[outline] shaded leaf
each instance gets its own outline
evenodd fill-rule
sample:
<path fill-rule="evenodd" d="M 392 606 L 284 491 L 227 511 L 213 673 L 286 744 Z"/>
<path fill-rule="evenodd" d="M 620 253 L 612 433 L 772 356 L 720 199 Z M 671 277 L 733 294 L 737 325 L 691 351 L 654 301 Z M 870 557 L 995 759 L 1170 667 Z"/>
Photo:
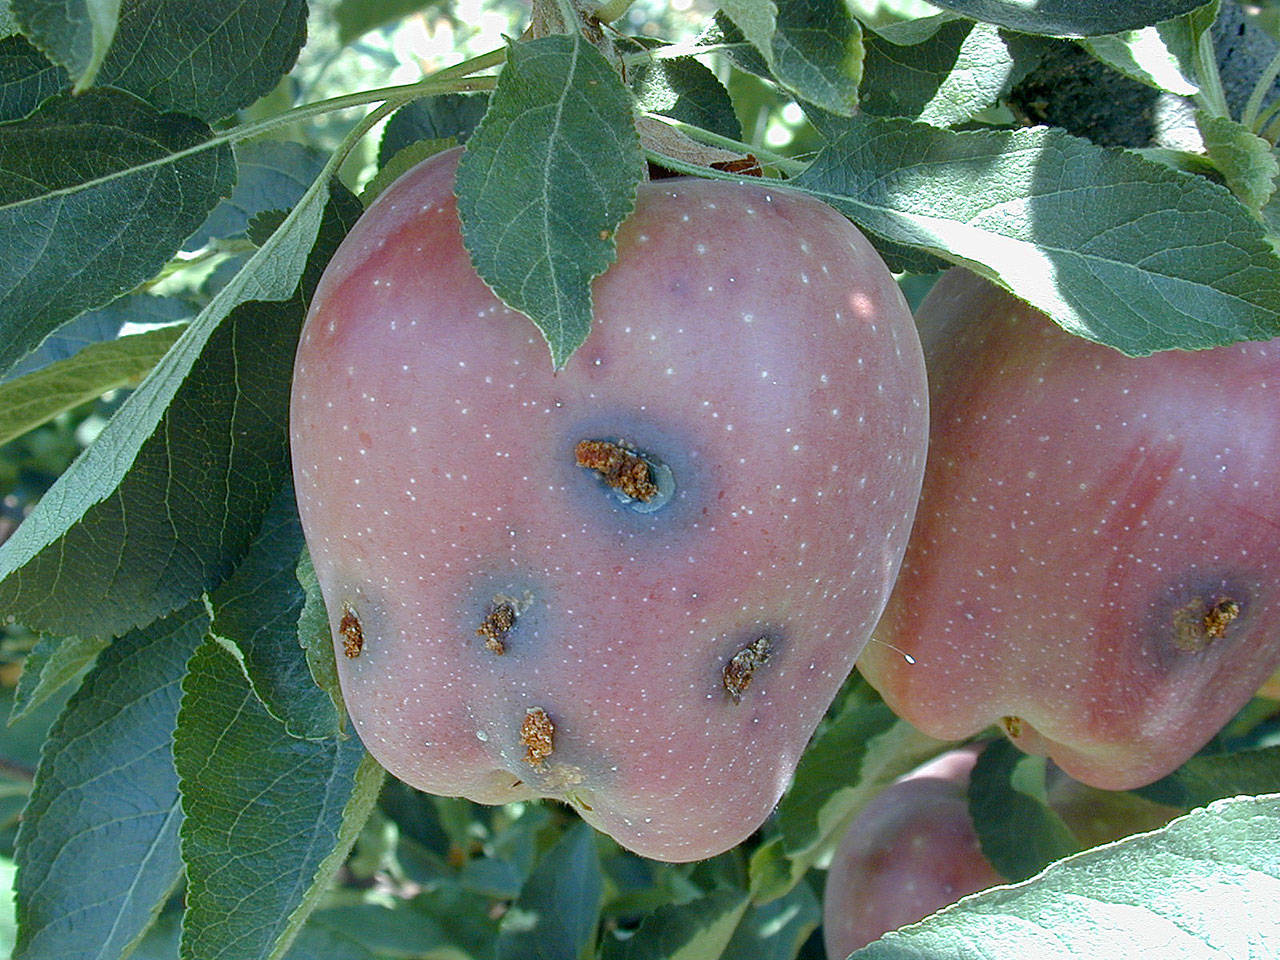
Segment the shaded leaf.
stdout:
<path fill-rule="evenodd" d="M 307 3 L 303 0 L 176 0 L 136 0 L 122 5 L 117 33 L 96 82 L 131 91 L 160 109 L 177 111 L 210 121 L 222 118 L 266 95 L 293 65 L 306 36 Z"/>
<path fill-rule="evenodd" d="M 489 95 L 485 93 L 454 93 L 417 99 L 394 112 L 387 122 L 379 145 L 378 162 L 380 167 L 386 166 L 397 153 L 420 141 L 450 141 L 454 143 L 465 143 L 480 123 L 488 106 Z"/>
<path fill-rule="evenodd" d="M 665 904 L 644 918 L 637 929 L 625 940 L 613 939 L 606 941 L 601 953 L 601 960 L 699 960 L 710 957 L 720 957 L 733 936 L 749 904 L 749 899 L 745 891 L 723 888 L 687 902 Z"/>
<path fill-rule="evenodd" d="M 822 150 L 810 168 L 787 184 L 820 197 L 872 233 L 967 265 L 1041 309 L 1069 331 L 1137 356 L 1169 348 L 1203 348 L 1243 340 L 1265 340 L 1280 335 L 1280 261 L 1264 239 L 1261 226 L 1222 186 L 1168 168 L 1125 151 L 1103 148 L 1053 129 L 953 132 L 905 122 L 854 116 L 845 134 Z"/>
<path fill-rule="evenodd" d="M 1193 757 L 1177 770 L 1158 781 L 1133 791 L 1148 800 L 1186 809 L 1209 804 L 1216 800 L 1238 796 L 1280 792 L 1280 745 L 1228 754 Z"/>
<path fill-rule="evenodd" d="M 418 140 L 400 150 L 391 157 L 365 185 L 361 192 L 360 198 L 362 203 L 366 208 L 385 190 L 389 187 L 402 175 L 427 158 L 457 145 L 457 140 L 452 137 L 444 139 Z"/>
<path fill-rule="evenodd" d="M 184 243 L 184 250 L 196 251 L 212 240 L 244 236 L 252 218 L 266 211 L 289 210 L 297 203 L 319 174 L 326 160 L 325 154 L 316 148 L 292 142 L 265 140 L 254 140 L 235 145 L 234 152 L 237 170 L 237 181 L 230 197 L 221 201 L 204 222 Z"/>
<path fill-rule="evenodd" d="M 19 119 L 31 113 L 42 101 L 67 85 L 68 77 L 64 68 L 51 62 L 24 37 L 19 34 L 0 38 L 0 122 Z"/>
<path fill-rule="evenodd" d="M 643 173 L 642 155 L 634 124 L 630 97 L 610 64 L 580 36 L 555 35 L 511 46 L 483 124 L 472 136 L 458 168 L 456 189 L 464 240 L 478 273 L 507 305 L 529 316 L 547 339 L 554 367 L 561 368 L 590 332 L 592 313 L 590 282 L 616 259 L 613 232 L 634 206 L 636 188 Z"/>
<path fill-rule="evenodd" d="M 852 954 L 858 960 L 916 960 L 927 955 L 988 960 L 1024 960 L 1028 957 L 1158 957 L 1174 960 L 1226 957 L 1271 957 L 1280 953 L 1280 916 L 1273 907 L 1280 899 L 1280 795 L 1221 801 L 1171 822 L 1166 828 L 1086 851 L 1053 865 L 1036 878 L 1011 887 L 997 887 L 968 898 L 915 925 L 894 932 Z"/>
<path fill-rule="evenodd" d="M 17 955 L 25 959 L 114 958 L 141 936 L 180 877 L 178 784 L 170 748 L 178 713 L 179 687 L 189 658 L 203 637 L 207 621 L 198 603 L 166 620 L 123 637 L 106 649 L 51 731 L 19 834 L 17 898 L 20 934 Z"/>
<path fill-rule="evenodd" d="M 62 686 L 80 674 L 111 641 L 96 637 L 41 637 L 24 660 L 8 721 L 12 723 L 24 717 L 60 690 Z"/>
<path fill-rule="evenodd" d="M 247 548 L 289 469 L 287 450 L 287 405 L 293 354 L 311 286 L 360 208 L 358 202 L 343 190 L 329 209 L 305 282 L 295 289 L 327 192 L 319 191 L 292 212 L 287 222 L 198 317 L 138 389 L 131 394 L 88 449 L 64 473 L 0 551 L 0 610 L 35 630 L 67 635 L 115 635 L 173 610 L 226 579 Z M 234 303 L 237 296 L 252 294 L 288 297 L 292 300 Z"/>
<path fill-rule="evenodd" d="M 297 565 L 304 543 L 292 482 L 287 478 L 268 510 L 254 542 L 233 575 L 213 593 L 209 601 L 213 612 L 212 633 L 236 646 L 243 658 L 243 667 L 260 703 L 293 736 L 320 740 L 338 734 L 341 720 L 328 694 L 314 683 L 297 630 L 306 595 L 297 578 Z"/>
<path fill-rule="evenodd" d="M 556 844 L 546 852 L 526 881 L 519 897 L 504 916 L 496 956 L 500 960 L 570 960 L 586 956 L 594 940 L 604 892 L 603 881 L 594 830 L 582 821 L 566 829 Z"/>
<path fill-rule="evenodd" d="M 915 118 L 941 127 L 969 120 L 975 113 L 994 103 L 1014 72 L 1014 61 L 999 31 L 990 25 L 957 20 L 944 23 L 928 40 L 905 47 L 873 35 L 867 38 L 860 106 L 865 112 L 877 115 Z"/>
<path fill-rule="evenodd" d="M 119 0 L 9 0 L 13 12 L 26 35 L 55 61 L 67 69 L 78 93 L 93 84 L 115 36 L 121 4 Z"/>
<path fill-rule="evenodd" d="M 105 306 L 88 311 L 61 325 L 41 343 L 39 347 L 16 364 L 0 382 L 40 370 L 54 363 L 72 358 L 88 347 L 118 339 L 127 324 L 134 325 L 135 332 L 151 326 L 170 325 L 189 319 L 197 310 L 189 302 L 170 296 L 159 296 L 147 293 L 131 293 L 116 299 Z"/>
<path fill-rule="evenodd" d="M 0 383 L 0 443 L 5 443 L 67 411 L 117 388 L 135 386 L 163 356 L 182 332 L 185 327 L 174 325 L 90 345 L 71 358 L 54 363 L 30 374 Z"/>
<path fill-rule="evenodd" d="M 779 836 L 777 843 L 760 848 L 751 861 L 752 898 L 759 904 L 785 894 L 821 856 L 839 840 L 849 822 L 882 787 L 942 750 L 944 743 L 925 736 L 897 718 L 883 702 L 873 696 L 854 693 L 839 712 L 820 729 L 802 755 L 791 784 L 775 811 L 774 820 Z"/>
<path fill-rule="evenodd" d="M 181 831 L 182 856 L 186 864 L 187 887 L 181 956 L 194 960 L 280 956 L 284 953 L 321 889 L 336 870 L 374 802 L 383 777 L 354 736 L 305 741 L 291 737 L 257 700 L 233 654 L 215 640 L 208 640 L 195 652 L 185 679 L 174 752 L 185 819 Z"/>
<path fill-rule="evenodd" d="M 342 722 L 346 714 L 337 671 L 335 651 L 326 610 L 318 581 L 310 555 L 304 546 L 295 569 L 295 577 L 304 595 L 304 603 L 298 615 L 296 635 L 305 657 L 312 682 L 325 692 Z"/>
<path fill-rule="evenodd" d="M 354 956 L 364 956 L 358 951 L 369 951 L 379 958 L 426 958 L 486 960 L 494 955 L 498 924 L 490 915 L 493 903 L 484 897 L 466 895 L 447 882 L 442 882 L 408 900 L 399 900 L 381 904 L 369 902 L 320 910 L 313 915 L 306 928 L 325 932 L 331 940 L 350 944 L 356 952 Z M 304 954 L 299 960 L 313 960 Z M 285 960 L 295 960 L 292 952 Z M 335 960 L 348 960 L 340 954 Z"/>
<path fill-rule="evenodd" d="M 1206 0 L 1128 0 L 1120 4 L 1112 0 L 1035 0 L 1030 4 L 1023 0 L 931 0 L 935 5 L 973 19 L 986 21 L 1024 33 L 1066 37 L 1092 36 L 1115 33 L 1146 26 L 1181 15 L 1203 4 Z"/>
<path fill-rule="evenodd" d="M 968 789 L 969 810 L 984 855 L 1001 875 L 1012 881 L 1024 880 L 1038 873 L 1049 864 L 1079 851 L 1080 845 L 1057 813 L 1049 806 L 1044 784 L 1044 758 L 1027 756 L 1004 738 L 993 741 L 983 751 L 972 769 Z"/>
<path fill-rule="evenodd" d="M 719 960 L 791 960 L 796 957 L 801 947 L 822 921 L 822 909 L 817 897 L 807 883 L 799 883 L 782 897 L 765 904 L 754 906 L 747 911 Z"/>
<path fill-rule="evenodd" d="M 57 326 L 86 309 L 107 302 L 153 276 L 222 196 L 229 195 L 235 174 L 230 152 L 225 146 L 202 150 L 169 162 L 169 154 L 198 146 L 209 137 L 209 129 L 196 120 L 159 112 L 147 104 L 118 90 L 91 90 L 78 97 L 54 96 L 26 119 L 0 125 L 0 234 L 6 237 L 7 254 L 0 262 L 0 374 L 38 345 Z"/>
<path fill-rule="evenodd" d="M 338 26 L 340 43 L 345 45 L 367 32 L 392 22 L 408 14 L 419 10 L 436 12 L 448 9 L 452 4 L 446 0 L 338 0 L 333 9 L 333 17 Z"/>

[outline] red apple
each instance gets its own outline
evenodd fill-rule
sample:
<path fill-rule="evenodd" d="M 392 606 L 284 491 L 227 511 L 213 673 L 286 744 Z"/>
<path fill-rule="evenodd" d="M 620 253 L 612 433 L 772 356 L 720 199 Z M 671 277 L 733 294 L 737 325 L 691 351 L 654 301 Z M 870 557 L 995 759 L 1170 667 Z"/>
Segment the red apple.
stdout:
<path fill-rule="evenodd" d="M 1280 340 L 1133 358 L 1068 334 L 1031 308 L 970 273 L 954 269 L 940 280 L 917 313 L 930 371 L 931 446 L 921 505 L 901 576 L 876 636 L 890 646 L 871 644 L 859 667 L 895 711 L 928 734 L 946 739 L 967 737 L 996 722 L 1024 749 L 1050 755 L 1071 777 L 1100 788 L 1127 789 L 1148 783 L 1174 770 L 1211 738 L 1280 663 Z"/>
<path fill-rule="evenodd" d="M 927 392 L 918 337 L 899 291 L 872 247 L 846 220 L 819 202 L 769 186 L 682 179 L 642 184 L 634 213 L 617 232 L 618 260 L 593 286 L 596 322 L 585 344 L 557 374 L 540 334 L 526 318 L 505 308 L 477 276 L 462 245 L 452 193 L 457 151 L 436 156 L 407 173 L 371 206 L 333 259 L 316 293 L 298 352 L 293 390 L 292 442 L 300 512 L 335 636 L 343 691 L 359 736 L 389 771 L 419 789 L 493 804 L 540 796 L 562 798 L 632 851 L 671 861 L 707 857 L 734 846 L 760 825 L 778 798 L 812 732 L 867 639 L 894 582 L 917 500 L 926 442 Z"/>
<path fill-rule="evenodd" d="M 823 934 L 828 958 L 839 960 L 887 932 L 918 921 L 965 896 L 1004 882 L 982 853 L 968 809 L 967 791 L 970 774 L 983 745 L 978 744 L 943 754 L 884 789 L 858 814 L 839 844 L 829 868 L 825 884 Z"/>

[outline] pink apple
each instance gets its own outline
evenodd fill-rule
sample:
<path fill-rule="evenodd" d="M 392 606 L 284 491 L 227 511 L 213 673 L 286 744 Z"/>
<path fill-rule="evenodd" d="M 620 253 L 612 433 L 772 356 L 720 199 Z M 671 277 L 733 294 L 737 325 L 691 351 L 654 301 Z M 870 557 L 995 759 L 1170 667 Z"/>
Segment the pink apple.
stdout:
<path fill-rule="evenodd" d="M 1028 752 L 1047 753 L 1073 778 L 1106 789 L 1131 789 L 1170 773 L 1206 743 L 1280 664 L 1280 340 L 1134 358 L 1068 334 L 1036 311 L 970 273 L 954 269 L 941 279 L 917 313 L 930 371 L 931 445 L 922 501 L 901 577 L 876 637 L 913 658 L 874 642 L 861 658 L 860 669 L 897 713 L 931 736 L 958 740 L 995 723 Z"/>
<path fill-rule="evenodd" d="M 839 960 L 887 932 L 918 921 L 965 896 L 1005 882 L 982 853 L 968 809 L 967 789 L 971 770 L 983 745 L 977 744 L 943 754 L 884 789 L 858 814 L 842 839 L 831 862 L 825 883 L 823 935 L 829 959 Z"/>
<path fill-rule="evenodd" d="M 759 826 L 780 796 L 812 732 L 867 639 L 895 579 L 917 500 L 926 444 L 926 390 L 918 337 L 897 286 L 868 242 L 826 205 L 772 186 L 683 179 L 642 184 L 634 213 L 617 232 L 618 262 L 594 283 L 595 324 L 585 344 L 558 373 L 535 326 L 503 306 L 477 276 L 462 245 L 452 189 L 458 152 L 431 158 L 406 174 L 372 205 L 331 262 L 315 297 L 297 357 L 292 418 L 294 467 L 302 519 L 334 631 L 344 696 L 362 741 L 392 773 L 419 789 L 493 804 L 539 796 L 561 798 L 631 850 L 668 861 L 704 858 L 734 846 Z"/>

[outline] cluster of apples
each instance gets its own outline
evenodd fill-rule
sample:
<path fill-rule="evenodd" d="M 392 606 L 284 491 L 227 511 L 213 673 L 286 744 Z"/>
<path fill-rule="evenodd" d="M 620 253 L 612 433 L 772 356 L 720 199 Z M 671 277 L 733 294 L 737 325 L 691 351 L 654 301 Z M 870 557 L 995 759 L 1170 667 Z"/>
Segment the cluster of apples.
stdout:
<path fill-rule="evenodd" d="M 342 245 L 317 289 L 299 349 L 293 386 L 292 443 L 300 512 L 333 628 L 345 701 L 361 739 L 390 772 L 419 789 L 493 803 L 540 796 L 560 798 L 632 851 L 673 862 L 709 857 L 741 842 L 765 820 L 787 784 L 803 748 L 855 662 L 892 707 L 927 734 L 958 741 L 997 723 L 1023 749 L 1047 754 L 1076 779 L 1108 790 L 1134 787 L 1167 774 L 1211 738 L 1280 662 L 1280 483 L 1280 341 L 1134 359 L 1070 335 L 993 285 L 959 269 L 944 276 L 913 319 L 893 278 L 864 236 L 823 203 L 767 185 L 676 178 L 645 183 L 617 238 L 618 261 L 593 284 L 595 326 L 564 369 L 553 371 L 541 334 L 484 286 L 463 247 L 453 194 L 456 149 L 423 161 L 378 198 Z"/>

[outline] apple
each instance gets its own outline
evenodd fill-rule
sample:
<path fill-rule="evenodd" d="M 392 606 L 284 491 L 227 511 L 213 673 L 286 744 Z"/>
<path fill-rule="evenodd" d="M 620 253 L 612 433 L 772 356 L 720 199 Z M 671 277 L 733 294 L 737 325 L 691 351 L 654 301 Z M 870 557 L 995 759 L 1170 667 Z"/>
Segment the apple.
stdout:
<path fill-rule="evenodd" d="M 787 784 L 806 742 L 865 644 L 894 582 L 917 502 L 926 446 L 927 390 L 918 336 L 902 295 L 874 249 L 848 221 L 821 203 L 770 184 L 678 179 L 642 183 L 633 215 L 617 230 L 617 263 L 593 283 L 594 326 L 583 347 L 557 373 L 537 328 L 501 303 L 478 277 L 462 244 L 453 193 L 457 150 L 434 156 L 405 174 L 371 205 L 331 261 L 316 292 L 297 353 L 290 418 L 299 511 L 333 629 L 342 688 L 356 731 L 390 773 L 424 791 L 494 804 L 544 796 L 572 803 L 585 819 L 640 854 L 674 862 L 708 857 L 738 844 L 762 823 Z"/>
<path fill-rule="evenodd" d="M 1032 308 L 971 273 L 956 268 L 943 276 L 917 311 L 931 377 L 931 447 L 919 512 L 900 578 L 860 669 L 897 713 L 932 737 L 960 740 L 996 723 L 1023 749 L 1052 757 L 1072 778 L 1108 790 L 1137 788 L 1174 770 L 1212 738 L 1280 663 L 1280 340 L 1134 358 L 1067 333 Z"/>
<path fill-rule="evenodd" d="M 969 812 L 967 794 L 970 774 L 983 745 L 975 744 L 942 754 L 884 789 L 856 816 L 839 843 L 828 870 L 823 901 L 823 936 L 828 957 L 839 960 L 889 931 L 914 923 L 967 895 L 1006 882 L 983 855 Z"/>

